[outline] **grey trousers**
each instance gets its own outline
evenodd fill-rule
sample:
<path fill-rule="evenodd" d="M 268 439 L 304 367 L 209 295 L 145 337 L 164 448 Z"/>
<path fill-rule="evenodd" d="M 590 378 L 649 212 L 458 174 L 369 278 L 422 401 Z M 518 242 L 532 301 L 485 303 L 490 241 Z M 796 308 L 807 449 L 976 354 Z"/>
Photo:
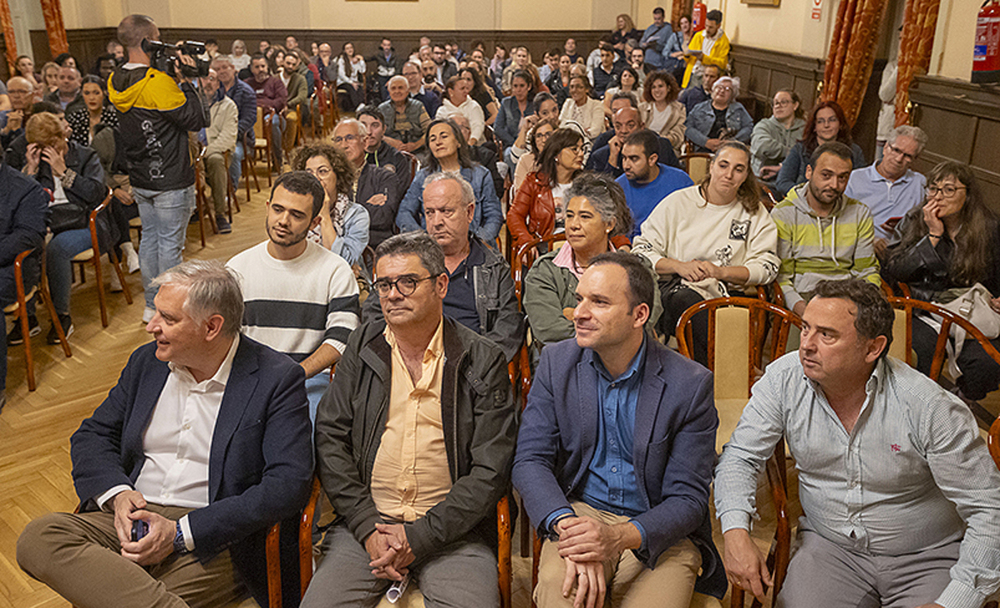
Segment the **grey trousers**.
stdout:
<path fill-rule="evenodd" d="M 950 582 L 950 569 L 958 559 L 960 541 L 956 540 L 941 546 L 916 553 L 898 556 L 875 556 L 848 550 L 809 530 L 799 530 L 800 547 L 790 562 L 787 576 L 776 603 L 777 608 L 796 608 L 821 604 L 826 608 L 910 608 L 933 602 Z"/>
<path fill-rule="evenodd" d="M 500 605 L 497 578 L 497 560 L 490 548 L 480 543 L 462 541 L 454 543 L 410 566 L 411 585 L 415 582 L 419 588 L 427 608 L 468 607 L 496 608 Z M 324 558 L 314 575 L 301 604 L 301 608 L 325 608 L 363 606 L 376 606 L 392 582 L 374 577 L 368 565 L 371 559 L 367 551 L 344 525 L 337 525 L 329 530 L 323 544 Z"/>

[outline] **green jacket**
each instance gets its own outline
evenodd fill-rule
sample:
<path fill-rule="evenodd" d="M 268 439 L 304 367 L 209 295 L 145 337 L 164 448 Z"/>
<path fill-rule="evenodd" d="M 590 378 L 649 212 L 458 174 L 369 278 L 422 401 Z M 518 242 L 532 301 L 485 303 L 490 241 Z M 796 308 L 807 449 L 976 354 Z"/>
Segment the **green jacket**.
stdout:
<path fill-rule="evenodd" d="M 499 347 L 449 318 L 443 318 L 444 363 L 441 402 L 444 437 L 453 486 L 446 498 L 414 522 L 406 524 L 406 536 L 417 560 L 455 541 L 472 535 L 492 546 L 496 546 L 495 504 L 509 492 L 511 471 L 520 413 L 513 400 L 506 359 Z M 385 321 L 366 323 L 352 333 L 332 383 L 318 407 L 315 440 L 319 477 L 339 519 L 344 522 L 361 544 L 383 520 L 372 498 L 370 486 L 373 467 L 386 424 L 391 386 L 391 348 L 384 338 Z"/>

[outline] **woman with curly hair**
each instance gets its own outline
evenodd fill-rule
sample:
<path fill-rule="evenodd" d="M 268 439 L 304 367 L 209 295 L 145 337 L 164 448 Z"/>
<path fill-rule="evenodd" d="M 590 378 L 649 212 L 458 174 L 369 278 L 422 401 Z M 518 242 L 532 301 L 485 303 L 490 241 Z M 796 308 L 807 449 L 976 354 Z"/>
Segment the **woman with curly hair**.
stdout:
<path fill-rule="evenodd" d="M 328 248 L 354 266 L 359 260 L 369 240 L 370 219 L 367 210 L 354 202 L 352 189 L 355 171 L 343 151 L 329 144 L 319 143 L 304 146 L 297 151 L 292 166 L 293 170 L 307 171 L 321 182 L 326 192 L 326 197 L 319 215 L 320 223 L 309 232 L 308 238 Z"/>
<path fill-rule="evenodd" d="M 794 187 L 806 181 L 805 171 L 813 151 L 820 145 L 833 141 L 838 141 L 850 147 L 852 152 L 853 169 L 863 168 L 866 164 L 863 152 L 859 146 L 853 142 L 848 121 L 842 108 L 834 101 L 825 101 L 817 104 L 810 112 L 803 131 L 803 137 L 791 149 L 781 166 L 776 179 L 777 194 L 781 199 Z"/>
<path fill-rule="evenodd" d="M 675 79 L 670 73 L 663 71 L 655 71 L 648 75 L 642 91 L 642 97 L 643 101 L 640 106 L 646 121 L 648 129 L 669 140 L 676 153 L 680 156 L 685 137 L 685 124 L 687 113 L 684 105 L 678 101 L 680 88 Z"/>

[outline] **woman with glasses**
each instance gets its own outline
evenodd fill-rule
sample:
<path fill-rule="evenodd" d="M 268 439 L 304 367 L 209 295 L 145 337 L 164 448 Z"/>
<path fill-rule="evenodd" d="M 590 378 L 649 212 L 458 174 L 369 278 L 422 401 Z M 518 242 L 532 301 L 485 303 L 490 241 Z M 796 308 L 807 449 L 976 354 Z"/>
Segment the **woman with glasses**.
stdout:
<path fill-rule="evenodd" d="M 852 151 L 853 168 L 857 169 L 867 165 L 861 147 L 853 142 L 849 125 L 843 110 L 836 101 L 823 101 L 814 107 L 807 118 L 801 139 L 793 145 L 783 162 L 775 180 L 776 194 L 779 199 L 784 197 L 794 187 L 806 181 L 805 174 L 809 159 L 815 149 L 820 145 L 833 141 L 838 141 L 850 147 Z"/>
<path fill-rule="evenodd" d="M 537 161 L 551 136 L 559 127 L 558 118 L 551 118 L 539 122 L 525 134 L 525 143 L 527 151 L 520 155 L 518 159 L 514 177 L 514 184 L 515 192 L 519 189 L 529 174 L 536 169 Z"/>
<path fill-rule="evenodd" d="M 320 181 L 327 193 L 319 214 L 320 224 L 309 231 L 308 238 L 331 250 L 353 266 L 358 262 L 369 241 L 370 216 L 364 206 L 354 202 L 352 192 L 355 172 L 345 153 L 332 145 L 321 143 L 303 146 L 296 154 L 291 168 L 297 171 L 307 171 Z"/>
<path fill-rule="evenodd" d="M 994 296 L 989 303 L 993 311 L 1000 314 L 1000 281 L 1000 226 L 996 215 L 987 204 L 970 166 L 947 160 L 934 168 L 927 176 L 926 202 L 907 213 L 896 229 L 902 236 L 899 244 L 890 250 L 882 273 L 887 281 L 908 283 L 914 298 L 926 301 L 945 302 L 956 297 L 978 282 Z M 1000 385 L 1000 368 L 974 339 L 964 343 L 956 363 L 963 375 L 956 381 L 963 397 L 977 402 Z M 913 348 L 917 355 L 917 369 L 929 374 L 938 333 L 918 317 L 913 324 Z M 1000 349 L 1000 339 L 995 339 L 992 343 Z"/>
<path fill-rule="evenodd" d="M 762 120 L 754 126 L 751 138 L 751 150 L 753 157 L 750 165 L 755 175 L 766 182 L 776 177 L 783 161 L 797 141 L 801 138 L 805 127 L 804 113 L 797 93 L 790 89 L 782 89 L 775 93 L 772 103 L 772 116 Z"/>
<path fill-rule="evenodd" d="M 642 224 L 640 234 L 634 240 L 634 251 L 648 258 L 659 276 L 659 287 L 664 311 L 660 324 L 661 331 L 668 336 L 674 333 L 678 319 L 691 306 L 705 299 L 726 296 L 750 286 L 763 285 L 775 280 L 780 262 L 777 256 L 777 228 L 768 211 L 760 202 L 759 186 L 750 169 L 750 150 L 739 141 L 725 141 L 718 149 L 701 184 L 675 191 L 658 204 Z M 707 361 L 708 316 L 705 312 L 693 317 L 694 358 L 704 365 Z"/>
<path fill-rule="evenodd" d="M 738 78 L 725 76 L 717 80 L 712 87 L 711 98 L 694 107 L 686 120 L 686 137 L 694 143 L 697 152 L 716 152 L 725 140 L 736 140 L 749 145 L 753 126 L 753 120 L 743 105 L 735 100 L 739 93 L 740 82 Z"/>
<path fill-rule="evenodd" d="M 591 85 L 586 76 L 575 74 L 570 78 L 568 90 L 570 96 L 563 105 L 559 118 L 562 126 L 573 121 L 582 127 L 587 138 L 591 141 L 605 131 L 605 120 L 604 107 L 601 101 L 590 97 Z"/>
<path fill-rule="evenodd" d="M 503 212 L 489 170 L 471 160 L 468 145 L 459 127 L 451 120 L 439 119 L 430 123 L 427 133 L 427 147 L 429 151 L 422 168 L 416 173 L 401 203 L 397 214 L 396 223 L 402 232 L 424 230 L 423 195 L 424 182 L 430 174 L 443 171 L 460 173 L 473 187 L 476 203 L 470 230 L 489 246 L 493 245 L 503 223 Z"/>

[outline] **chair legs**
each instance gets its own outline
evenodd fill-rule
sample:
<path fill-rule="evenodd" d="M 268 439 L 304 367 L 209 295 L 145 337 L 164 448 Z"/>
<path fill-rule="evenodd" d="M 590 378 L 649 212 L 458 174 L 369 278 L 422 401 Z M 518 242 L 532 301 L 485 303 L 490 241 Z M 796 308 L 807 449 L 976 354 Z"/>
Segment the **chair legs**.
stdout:
<path fill-rule="evenodd" d="M 41 270 L 38 288 L 27 294 L 24 287 L 23 268 L 23 261 L 30 252 L 30 250 L 18 255 L 15 261 L 15 285 L 18 309 L 17 314 L 19 319 L 24 344 L 26 364 L 26 375 L 29 391 L 35 391 L 37 387 L 34 371 L 34 363 L 28 318 L 26 305 L 29 298 L 37 293 L 45 305 L 61 343 L 64 354 L 68 358 L 72 356 L 70 348 L 58 317 L 55 311 L 47 286 L 44 249 L 41 254 Z"/>

